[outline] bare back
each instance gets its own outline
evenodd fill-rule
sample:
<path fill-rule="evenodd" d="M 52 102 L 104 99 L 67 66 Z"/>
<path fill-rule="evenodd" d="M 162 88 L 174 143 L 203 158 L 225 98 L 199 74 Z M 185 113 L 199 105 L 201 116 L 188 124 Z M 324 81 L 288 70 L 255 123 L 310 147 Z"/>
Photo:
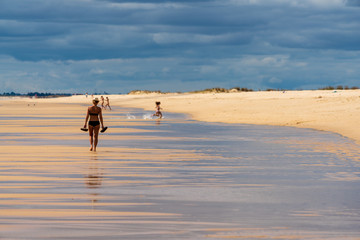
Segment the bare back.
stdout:
<path fill-rule="evenodd" d="M 90 118 L 89 120 L 92 121 L 99 121 L 99 115 L 101 114 L 101 110 L 102 111 L 100 107 L 94 106 L 92 106 L 88 108 L 88 111 Z"/>

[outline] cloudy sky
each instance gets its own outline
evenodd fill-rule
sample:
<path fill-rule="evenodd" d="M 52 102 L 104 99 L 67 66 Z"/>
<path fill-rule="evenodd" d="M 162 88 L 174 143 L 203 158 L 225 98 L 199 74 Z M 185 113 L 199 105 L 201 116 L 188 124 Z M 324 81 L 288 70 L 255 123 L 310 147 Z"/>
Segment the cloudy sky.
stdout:
<path fill-rule="evenodd" d="M 182 91 L 197 90 L 213 87 L 245 87 L 255 89 L 277 88 L 288 89 L 311 89 L 332 85 L 360 86 L 360 0 L 152 0 L 135 0 L 131 1 L 115 0 L 0 0 L 0 92 L 13 91 L 23 93 L 34 91 L 81 93 L 90 92 L 126 93 L 135 89 L 170 91 Z"/>

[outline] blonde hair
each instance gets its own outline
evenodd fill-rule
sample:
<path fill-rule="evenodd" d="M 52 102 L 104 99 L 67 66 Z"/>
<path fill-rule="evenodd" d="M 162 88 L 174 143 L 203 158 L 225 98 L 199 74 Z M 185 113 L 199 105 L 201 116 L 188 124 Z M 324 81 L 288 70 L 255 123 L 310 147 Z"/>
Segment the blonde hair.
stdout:
<path fill-rule="evenodd" d="M 100 102 L 98 98 L 95 98 L 91 101 L 94 103 L 99 103 Z"/>

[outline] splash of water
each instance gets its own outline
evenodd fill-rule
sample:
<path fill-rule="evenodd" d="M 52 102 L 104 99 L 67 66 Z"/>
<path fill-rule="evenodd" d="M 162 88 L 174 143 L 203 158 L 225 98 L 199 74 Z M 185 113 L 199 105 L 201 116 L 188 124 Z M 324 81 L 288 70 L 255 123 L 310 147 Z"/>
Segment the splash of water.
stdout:
<path fill-rule="evenodd" d="M 143 119 L 146 119 L 144 120 L 148 119 L 152 119 L 153 118 L 152 114 L 148 113 L 143 115 Z"/>
<path fill-rule="evenodd" d="M 131 113 L 127 113 L 126 115 L 127 119 L 136 119 L 136 117 L 135 116 L 130 114 Z"/>

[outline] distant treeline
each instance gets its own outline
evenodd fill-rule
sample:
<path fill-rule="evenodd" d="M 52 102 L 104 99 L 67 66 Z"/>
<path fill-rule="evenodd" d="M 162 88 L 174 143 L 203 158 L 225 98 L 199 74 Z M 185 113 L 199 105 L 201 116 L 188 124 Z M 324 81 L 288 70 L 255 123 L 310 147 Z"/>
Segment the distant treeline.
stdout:
<path fill-rule="evenodd" d="M 230 89 L 215 87 L 217 88 L 210 88 L 202 90 L 195 91 L 189 92 L 192 93 L 219 93 L 238 92 L 251 92 L 255 90 L 247 88 L 241 87 L 243 88 L 238 87 L 230 88 Z M 351 87 L 339 85 L 335 87 L 331 86 L 320 88 L 317 90 L 355 90 L 360 88 L 356 86 Z M 283 89 L 277 89 L 267 88 L 269 89 L 261 90 L 256 90 L 259 91 L 289 91 L 291 90 Z"/>
<path fill-rule="evenodd" d="M 146 94 L 157 93 L 159 94 L 164 93 L 159 90 L 154 91 L 146 90 L 134 90 L 132 91 L 131 91 L 127 94 L 131 95 Z"/>
<path fill-rule="evenodd" d="M 335 87 L 331 86 L 328 86 L 323 88 L 319 88 L 319 90 L 355 90 L 360 88 L 356 86 L 354 86 L 352 87 L 339 85 Z"/>
<path fill-rule="evenodd" d="M 254 89 L 236 87 L 228 89 L 224 88 L 214 87 L 216 88 L 210 88 L 202 90 L 195 91 L 191 91 L 191 93 L 221 93 L 238 92 L 252 92 L 253 90 Z"/>
<path fill-rule="evenodd" d="M 63 97 L 66 96 L 71 96 L 74 94 L 62 93 L 44 93 L 34 92 L 30 92 L 26 94 L 22 94 L 13 92 L 7 93 L 3 92 L 5 93 L 0 94 L 0 96 L 9 97 L 9 96 L 13 97 L 17 96 L 22 97 L 30 97 L 47 98 Z"/>
<path fill-rule="evenodd" d="M 255 90 L 243 87 L 234 87 L 229 89 L 217 87 L 214 88 L 209 88 L 202 90 L 191 91 L 190 93 L 221 93 L 242 92 L 252 92 Z M 324 87 L 322 88 L 318 88 L 318 90 L 355 90 L 360 88 L 355 86 L 351 87 L 345 86 L 340 85 L 335 87 L 331 86 Z M 159 90 L 154 91 L 148 90 L 134 90 L 128 93 L 129 95 L 144 94 L 165 94 L 169 92 L 163 92 Z M 277 89 L 267 88 L 269 89 L 261 90 L 256 90 L 259 91 L 289 91 L 291 90 L 283 89 Z M 300 90 L 302 89 L 297 89 Z"/>
<path fill-rule="evenodd" d="M 252 89 L 244 88 L 237 87 L 228 89 L 216 87 L 214 88 L 210 88 L 202 90 L 191 91 L 190 93 L 220 93 L 237 92 L 249 92 L 253 91 Z M 159 94 L 165 94 L 170 92 L 163 92 L 159 90 L 152 91 L 148 90 L 134 90 L 128 93 L 129 95 L 144 94 L 150 94 L 154 93 Z"/>

